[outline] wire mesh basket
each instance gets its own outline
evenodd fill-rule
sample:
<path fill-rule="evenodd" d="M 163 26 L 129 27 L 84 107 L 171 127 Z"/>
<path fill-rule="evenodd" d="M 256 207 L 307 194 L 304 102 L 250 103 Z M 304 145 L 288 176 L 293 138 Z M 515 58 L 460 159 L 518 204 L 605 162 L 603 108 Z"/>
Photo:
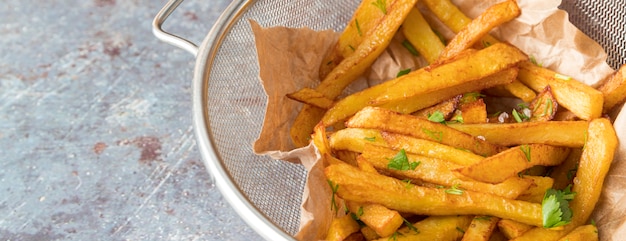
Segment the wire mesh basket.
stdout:
<path fill-rule="evenodd" d="M 255 155 L 251 146 L 258 136 L 262 126 L 267 99 L 258 78 L 259 70 L 253 34 L 247 19 L 253 19 L 263 26 L 309 27 L 316 31 L 330 29 L 341 31 L 360 1 L 298 0 L 287 1 L 265 0 L 234 1 L 226 10 L 199 46 L 181 38 L 162 31 L 160 26 L 182 0 L 172 0 L 160 12 L 153 23 L 155 35 L 161 39 L 197 55 L 194 80 L 194 121 L 199 146 L 207 167 L 225 198 L 251 227 L 267 240 L 290 240 L 297 231 L 300 223 L 300 205 L 305 182 L 306 170 L 300 165 Z M 608 54 L 608 64 L 615 69 L 626 62 L 626 1 L 580 0 L 564 0 L 560 8 L 567 11 L 572 23 L 603 46 Z"/>

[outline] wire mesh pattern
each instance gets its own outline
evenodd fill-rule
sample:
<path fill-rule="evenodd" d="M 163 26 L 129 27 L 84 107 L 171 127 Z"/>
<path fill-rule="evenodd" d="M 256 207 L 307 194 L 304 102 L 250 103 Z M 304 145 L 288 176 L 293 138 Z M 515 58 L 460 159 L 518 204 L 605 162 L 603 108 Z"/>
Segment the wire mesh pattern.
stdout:
<path fill-rule="evenodd" d="M 265 27 L 273 26 L 306 27 L 316 30 L 334 29 L 340 31 L 351 16 L 345 12 L 351 12 L 358 6 L 358 1 L 314 1 L 302 0 L 290 1 L 258 0 L 249 5 L 245 12 L 225 35 L 221 46 L 219 46 L 211 70 L 207 92 L 209 122 L 212 140 L 216 151 L 227 171 L 245 196 L 276 225 L 292 235 L 296 233 L 299 226 L 299 211 L 306 173 L 302 166 L 255 155 L 252 151 L 252 144 L 259 134 L 264 116 L 266 98 L 258 77 L 259 73 L 253 34 L 247 19 L 252 19 Z M 625 1 L 579 0 L 564 0 L 561 8 L 569 12 L 571 21 L 592 38 L 604 46 L 609 55 L 608 63 L 614 68 L 626 63 L 626 18 L 622 13 L 626 13 Z"/>

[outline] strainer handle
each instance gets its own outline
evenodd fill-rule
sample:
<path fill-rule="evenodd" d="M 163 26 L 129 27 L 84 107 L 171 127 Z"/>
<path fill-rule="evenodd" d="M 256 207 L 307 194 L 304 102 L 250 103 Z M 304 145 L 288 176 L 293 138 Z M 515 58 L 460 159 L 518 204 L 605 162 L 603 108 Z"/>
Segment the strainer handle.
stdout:
<path fill-rule="evenodd" d="M 198 52 L 198 46 L 190 41 L 186 39 L 164 31 L 162 28 L 162 25 L 169 16 L 184 0 L 169 0 L 165 6 L 159 11 L 153 21 L 152 26 L 153 34 L 160 40 L 169 44 L 187 51 L 196 56 Z"/>

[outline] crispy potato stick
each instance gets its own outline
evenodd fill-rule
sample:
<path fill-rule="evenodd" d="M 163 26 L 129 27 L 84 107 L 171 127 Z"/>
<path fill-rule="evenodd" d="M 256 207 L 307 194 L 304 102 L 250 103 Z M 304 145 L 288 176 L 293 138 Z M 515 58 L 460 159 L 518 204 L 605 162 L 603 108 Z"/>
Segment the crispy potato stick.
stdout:
<path fill-rule="evenodd" d="M 481 79 L 485 77 L 515 66 L 519 63 L 529 58 L 518 49 L 508 44 L 498 43 L 484 49 L 469 54 L 465 54 L 449 62 L 417 70 L 401 77 L 399 81 L 394 81 L 384 92 L 371 102 L 374 105 L 378 105 L 395 100 L 405 100 L 412 96 L 418 95 L 472 81 Z"/>
<path fill-rule="evenodd" d="M 461 241 L 489 241 L 492 234 L 497 224 L 500 219 L 495 217 L 485 216 L 475 216 L 472 220 Z"/>
<path fill-rule="evenodd" d="M 437 142 L 464 150 L 468 150 L 478 155 L 485 156 L 491 156 L 505 149 L 500 146 L 492 144 L 462 132 L 456 130 L 446 125 L 436 123 L 417 117 L 409 115 L 404 115 L 380 108 L 374 107 L 365 107 L 345 123 L 347 127 L 358 128 L 374 128 L 390 132 L 412 136 L 418 138 Z"/>
<path fill-rule="evenodd" d="M 351 234 L 360 231 L 360 226 L 350 215 L 346 215 L 342 217 L 337 217 L 332 220 L 325 240 L 330 241 L 342 241 Z"/>
<path fill-rule="evenodd" d="M 571 111 L 582 119 L 589 120 L 600 117 L 602 113 L 604 100 L 603 93 L 570 77 L 562 75 L 551 70 L 537 66 L 529 61 L 520 64 L 520 71 L 518 77 L 521 82 L 538 92 L 543 90 L 546 86 L 550 86 L 553 94 L 559 104 Z"/>
<path fill-rule="evenodd" d="M 569 155 L 561 165 L 554 167 L 550 175 L 554 180 L 553 188 L 560 190 L 564 189 L 566 187 L 570 184 L 572 184 L 573 180 L 576 175 L 577 170 L 579 161 L 582 154 L 582 148 L 572 148 Z"/>
<path fill-rule="evenodd" d="M 542 225 L 541 205 L 522 201 L 508 199 L 493 195 L 458 189 L 443 189 L 414 186 L 407 187 L 406 183 L 397 179 L 377 174 L 367 173 L 346 164 L 329 165 L 325 170 L 326 177 L 333 183 L 338 184 L 337 195 L 341 198 L 358 202 L 378 203 L 396 211 L 424 215 L 487 215 L 514 220 L 536 226 Z"/>
<path fill-rule="evenodd" d="M 459 149 L 454 147 L 431 141 L 406 135 L 387 132 L 380 133 L 387 143 L 389 148 L 397 150 L 404 149 L 408 152 L 420 155 L 449 161 L 462 166 L 468 166 L 482 161 L 484 157 L 475 154 L 468 151 Z"/>
<path fill-rule="evenodd" d="M 521 12 L 515 0 L 508 0 L 494 5 L 485 10 L 483 13 L 463 27 L 447 45 L 439 57 L 437 62 L 445 60 L 455 56 L 464 50 L 469 48 L 486 35 L 494 28 L 515 18 L 521 14 Z"/>
<path fill-rule="evenodd" d="M 523 145 L 529 143 L 545 144 L 557 146 L 574 147 L 581 147 L 585 144 L 588 121 L 551 121 L 547 122 L 529 122 L 515 123 L 489 124 L 450 124 L 447 126 L 474 136 L 479 136 L 487 141 L 498 145 L 505 146 Z"/>
<path fill-rule="evenodd" d="M 516 97 L 526 102 L 530 102 L 536 97 L 536 93 L 531 89 L 526 86 L 517 80 L 515 80 L 509 84 L 501 85 L 496 86 L 485 90 L 485 93 L 489 95 L 504 97 Z"/>
<path fill-rule="evenodd" d="M 540 93 L 536 97 L 530 104 L 530 107 L 532 111 L 532 114 L 529 121 L 548 121 L 553 119 L 557 111 L 558 107 L 558 103 L 554 97 L 551 90 L 550 86 L 546 86 L 546 88 Z"/>
<path fill-rule="evenodd" d="M 381 238 L 373 229 L 367 226 L 365 226 L 361 228 L 361 232 L 366 240 L 373 240 Z"/>
<path fill-rule="evenodd" d="M 381 205 L 377 204 L 362 204 L 354 202 L 347 202 L 348 209 L 353 213 L 356 218 L 364 223 L 369 227 L 373 229 L 379 236 L 384 237 L 392 235 L 399 227 L 403 224 L 404 220 L 400 213 L 394 210 L 391 210 Z"/>
<path fill-rule="evenodd" d="M 287 97 L 291 99 L 323 109 L 328 109 L 332 107 L 334 101 L 328 98 L 323 94 L 313 89 L 309 88 L 304 88 L 292 93 L 287 94 Z"/>
<path fill-rule="evenodd" d="M 414 7 L 416 0 L 395 0 L 392 4 L 385 8 L 387 12 L 381 21 L 368 34 L 356 48 L 354 53 L 342 60 L 322 81 L 314 90 L 325 94 L 328 99 L 334 99 L 340 95 L 345 88 L 368 68 L 386 48 L 404 20 L 409 11 Z M 290 133 L 292 140 L 296 147 L 306 146 L 309 142 L 309 136 L 312 132 L 313 128 L 319 121 L 324 116 L 325 110 L 309 105 L 304 105 L 302 109 L 294 121 Z"/>
<path fill-rule="evenodd" d="M 621 104 L 625 101 L 626 95 L 626 65 L 622 65 L 616 73 L 615 73 L 603 83 L 597 90 L 601 91 L 604 97 L 604 101 L 603 112 L 607 113 L 616 106 Z"/>
<path fill-rule="evenodd" d="M 512 239 L 516 238 L 520 236 L 527 231 L 528 231 L 534 227 L 530 225 L 506 219 L 501 219 L 498 223 L 497 225 L 499 229 L 504 235 L 507 239 Z"/>
<path fill-rule="evenodd" d="M 556 166 L 563 162 L 569 153 L 570 149 L 566 147 L 560 147 L 541 144 L 523 144 L 525 145 L 516 146 L 492 156 L 488 157 L 481 161 L 472 165 L 459 169 L 460 173 L 475 180 L 490 183 L 499 183 L 511 177 L 516 176 L 521 172 L 529 168 L 537 165 L 546 166 Z"/>
<path fill-rule="evenodd" d="M 532 185 L 532 180 L 513 177 L 499 184 L 490 184 L 476 181 L 462 177 L 453 171 L 460 166 L 444 160 L 436 159 L 410 154 L 406 155 L 409 163 L 416 163 L 415 169 L 411 170 L 396 170 L 389 167 L 390 161 L 399 151 L 371 145 L 367 147 L 362 154 L 365 160 L 369 161 L 375 168 L 385 173 L 389 173 L 393 176 L 399 179 L 415 179 L 443 186 L 458 186 L 466 190 L 491 194 L 511 199 L 515 199 Z"/>
<path fill-rule="evenodd" d="M 402 99 L 386 103 L 379 106 L 380 107 L 402 113 L 411 113 L 435 104 L 461 94 L 479 91 L 486 88 L 510 83 L 517 78 L 518 68 L 511 68 L 486 77 L 477 81 L 469 82 L 455 86 L 442 89 L 421 95 L 412 96 L 407 99 Z"/>
<path fill-rule="evenodd" d="M 596 226 L 589 224 L 587 225 L 583 225 L 578 227 L 571 232 L 565 236 L 559 239 L 559 241 L 597 241 L 598 239 L 598 230 Z"/>
<path fill-rule="evenodd" d="M 412 224 L 412 227 L 404 227 L 398 230 L 398 233 L 394 236 L 379 239 L 376 241 L 387 241 L 391 240 L 400 241 L 421 241 L 444 240 L 457 240 L 462 237 L 463 234 L 469 225 L 472 218 L 471 216 L 432 216 Z"/>
<path fill-rule="evenodd" d="M 468 17 L 455 5 L 449 0 L 422 0 L 421 2 L 425 4 L 432 13 L 455 33 L 459 32 L 466 26 L 473 20 Z M 489 35 L 485 35 L 481 41 L 485 47 L 486 46 L 500 42 L 500 41 Z"/>
<path fill-rule="evenodd" d="M 516 65 L 522 59 L 526 59 L 525 55 L 515 48 L 505 44 L 498 44 L 486 49 L 472 53 L 446 64 L 441 65 L 431 69 L 422 68 L 400 77 L 371 87 L 348 96 L 337 102 L 324 116 L 322 120 L 325 125 L 330 125 L 347 118 L 366 106 L 381 105 L 391 101 L 392 106 L 399 104 L 386 94 L 392 93 L 396 101 L 413 101 L 409 94 L 405 96 L 401 93 L 395 93 L 391 91 L 408 85 L 413 96 L 423 95 L 438 90 L 447 91 L 445 96 L 431 102 L 417 103 L 418 107 L 407 108 L 405 113 L 410 113 L 433 105 L 437 103 L 463 93 L 468 92 L 466 88 L 473 89 L 482 82 L 483 78 Z M 508 79 L 498 80 L 497 84 L 506 83 Z M 480 87 L 493 87 L 489 85 Z M 491 80 L 491 84 L 497 80 Z M 402 92 L 407 91 L 402 88 Z"/>
<path fill-rule="evenodd" d="M 541 203 L 544 197 L 546 190 L 547 190 L 553 187 L 554 179 L 549 177 L 537 176 L 523 176 L 527 179 L 532 179 L 534 184 L 530 188 L 520 195 L 517 199 L 520 200 L 537 203 Z"/>
<path fill-rule="evenodd" d="M 334 47 L 330 49 L 322 61 L 320 65 L 319 75 L 320 79 L 324 79 L 344 58 L 355 53 L 355 48 L 359 46 L 366 36 L 368 36 L 370 31 L 376 27 L 385 18 L 386 13 L 381 10 L 390 7 L 395 1 L 385 1 L 381 9 L 377 7 L 377 6 L 366 1 L 362 1 L 359 6 L 354 12 L 352 17 L 339 37 Z"/>
<path fill-rule="evenodd" d="M 487 123 L 487 114 L 486 105 L 483 99 L 478 99 L 467 103 L 460 104 L 457 113 L 452 118 L 452 120 L 463 120 L 460 122 L 467 124 Z"/>
<path fill-rule="evenodd" d="M 328 140 L 330 147 L 334 150 L 346 150 L 361 153 L 363 152 L 367 144 L 383 146 L 387 147 L 389 146 L 387 142 L 383 137 L 381 131 L 376 129 L 352 128 L 347 128 L 338 131 L 329 136 L 329 140 Z"/>
<path fill-rule="evenodd" d="M 357 165 L 358 168 L 359 166 L 359 169 L 365 172 L 372 173 L 378 173 L 378 172 L 374 166 L 369 162 L 366 160 L 359 154 L 356 159 Z"/>
<path fill-rule="evenodd" d="M 417 8 L 413 8 L 407 16 L 401 28 L 402 32 L 406 38 L 421 55 L 426 59 L 428 63 L 432 63 L 436 61 L 445 47 L 441 40 L 433 31 L 430 26 L 421 13 Z"/>
<path fill-rule="evenodd" d="M 570 207 L 572 210 L 573 216 L 570 224 L 563 226 L 562 230 L 557 231 L 540 228 L 534 228 L 515 239 L 515 241 L 528 240 L 557 240 L 577 227 L 586 223 L 595 207 L 600 196 L 605 178 L 614 156 L 618 143 L 615 131 L 608 119 L 602 118 L 591 120 L 588 130 L 588 139 L 582 154 L 572 190 L 576 194 L 574 198 L 570 203 Z"/>

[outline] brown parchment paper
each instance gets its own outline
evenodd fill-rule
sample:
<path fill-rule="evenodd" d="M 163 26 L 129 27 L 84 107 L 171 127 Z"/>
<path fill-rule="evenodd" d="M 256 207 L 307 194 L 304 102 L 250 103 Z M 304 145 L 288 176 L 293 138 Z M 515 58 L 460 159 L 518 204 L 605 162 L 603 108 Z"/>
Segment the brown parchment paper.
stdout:
<path fill-rule="evenodd" d="M 286 94 L 304 87 L 314 87 L 319 83 L 318 74 L 318 67 L 325 53 L 336 41 L 338 34 L 332 31 L 314 31 L 306 27 L 296 29 L 277 26 L 269 26 L 263 27 L 251 20 L 250 24 L 254 34 L 260 69 L 260 79 L 268 98 L 267 109 L 263 127 L 258 139 L 254 143 L 254 152 L 259 155 L 267 155 L 273 158 L 302 164 L 308 172 L 301 207 L 300 229 L 295 238 L 302 240 L 318 240 L 323 239 L 333 214 L 330 209 L 330 198 L 331 192 L 324 176 L 322 164 L 319 160 L 319 154 L 313 144 L 296 150 L 289 136 L 290 126 L 302 105 L 285 97 Z M 544 66 L 590 85 L 596 85 L 614 72 L 606 63 L 606 53 L 597 43 L 578 30 L 569 22 L 567 13 L 557 8 L 561 2 L 546 0 L 517 0 L 523 14 L 516 19 L 492 31 L 493 35 L 502 40 L 513 44 L 532 56 Z M 614 125 L 620 142 L 612 167 L 606 179 L 603 194 L 592 218 L 598 226 L 601 240 L 622 240 L 626 235 L 626 135 L 626 116 L 619 110 L 615 115 Z M 425 60 L 408 55 L 400 44 L 402 36 L 397 36 L 387 49 L 364 75 L 347 88 L 346 94 L 351 93 L 394 77 L 398 71 L 410 67 L 414 69 L 424 65 Z M 474 18 L 499 0 L 452 0 L 456 5 L 470 17 Z M 435 28 L 443 27 L 425 11 L 424 14 Z M 449 38 L 454 35 L 442 29 L 437 29 Z"/>

